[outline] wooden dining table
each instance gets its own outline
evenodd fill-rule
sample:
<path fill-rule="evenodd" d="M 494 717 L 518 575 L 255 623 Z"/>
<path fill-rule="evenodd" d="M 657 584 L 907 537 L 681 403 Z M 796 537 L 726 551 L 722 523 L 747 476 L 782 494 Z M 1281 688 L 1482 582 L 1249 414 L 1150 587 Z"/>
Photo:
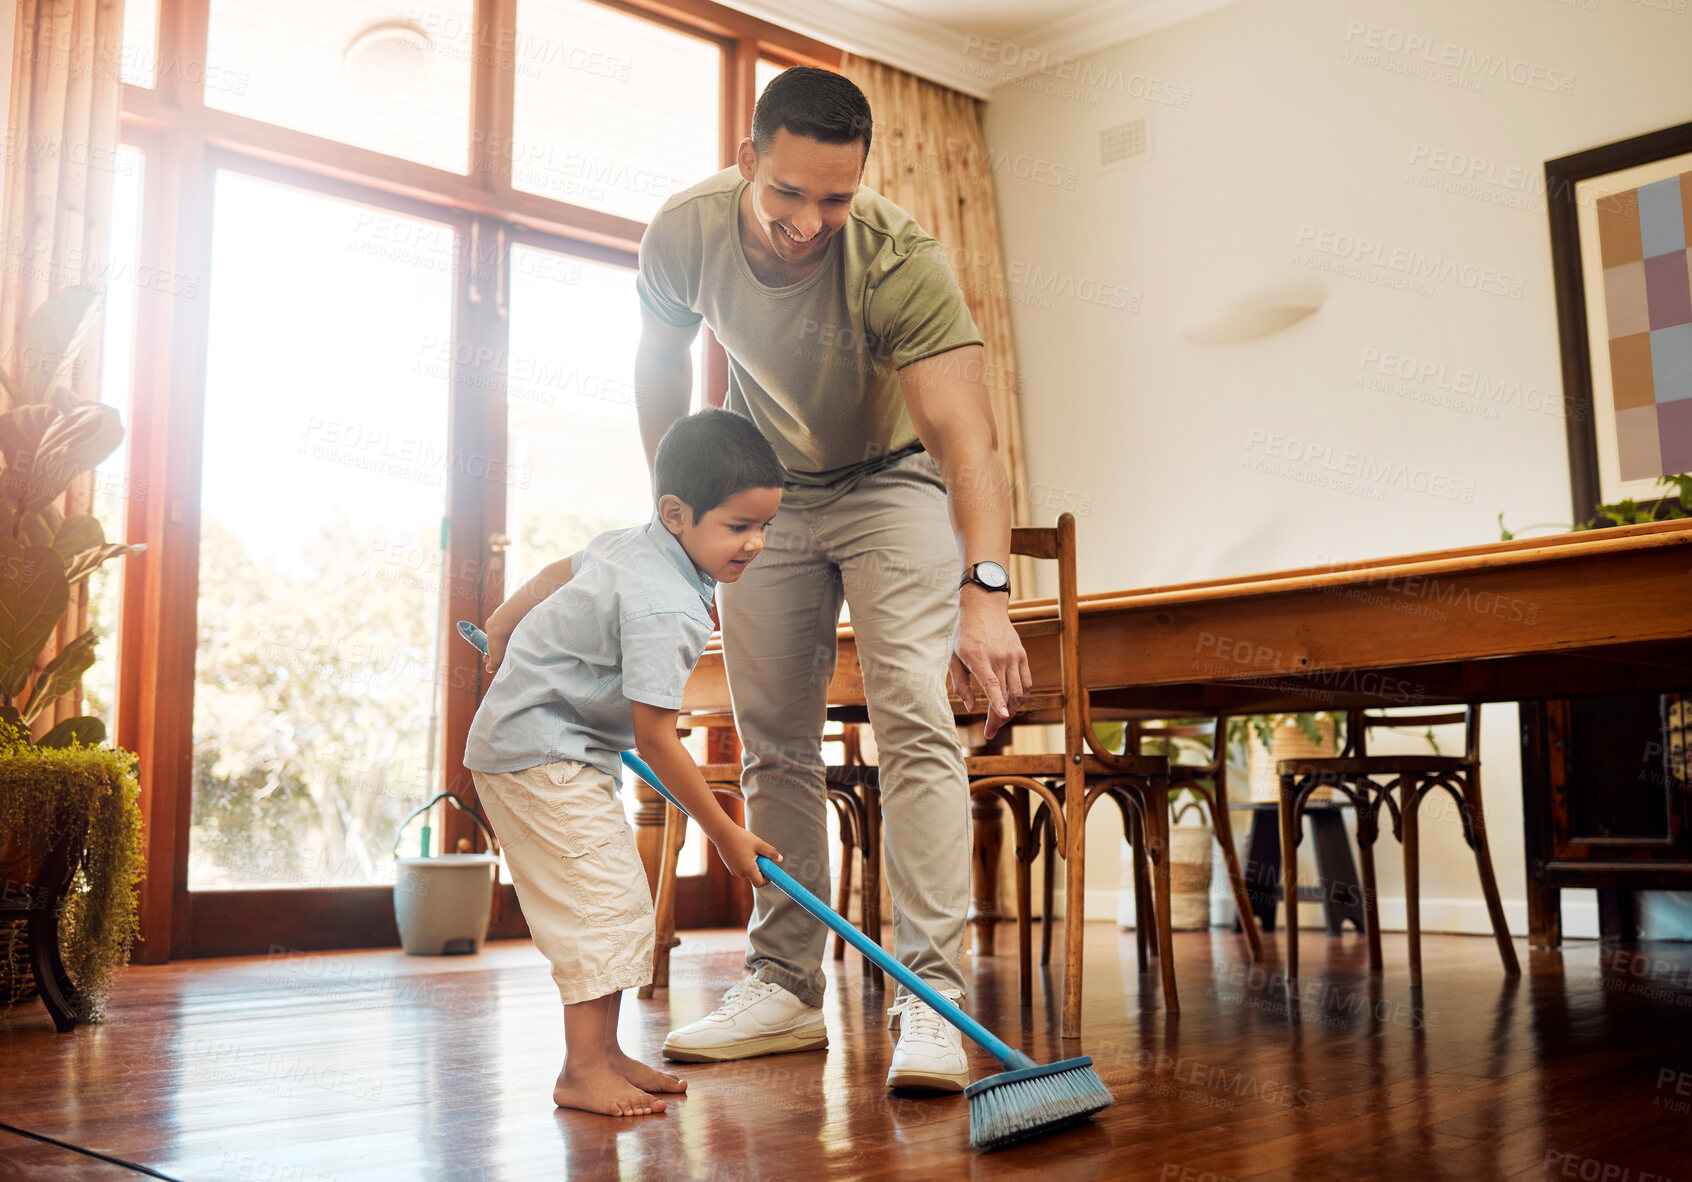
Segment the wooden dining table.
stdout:
<path fill-rule="evenodd" d="M 1680 690 L 1692 685 L 1692 519 L 1652 523 L 1080 596 L 1080 675 L 1094 706 L 1167 715 L 1232 715 L 1536 699 L 1604 693 Z M 1011 604 L 1012 621 L 1023 635 L 1037 691 L 1058 689 L 1057 602 L 1032 598 Z M 850 625 L 838 630 L 838 657 L 828 699 L 837 716 L 871 715 Z M 719 638 L 714 638 L 687 686 L 686 710 L 727 711 L 730 703 Z M 975 914 L 992 917 L 996 883 L 976 881 Z"/>

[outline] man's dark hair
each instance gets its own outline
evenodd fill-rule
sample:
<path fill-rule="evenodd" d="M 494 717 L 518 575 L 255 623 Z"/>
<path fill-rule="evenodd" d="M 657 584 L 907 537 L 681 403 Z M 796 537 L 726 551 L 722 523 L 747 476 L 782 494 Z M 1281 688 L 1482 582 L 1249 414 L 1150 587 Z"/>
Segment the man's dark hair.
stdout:
<path fill-rule="evenodd" d="M 752 145 L 760 156 L 768 152 L 778 130 L 785 128 L 790 134 L 811 138 L 824 143 L 844 144 L 862 140 L 866 160 L 872 140 L 873 121 L 867 97 L 852 81 L 837 73 L 819 68 L 796 66 L 783 71 L 767 85 L 755 106 L 751 132 Z"/>
<path fill-rule="evenodd" d="M 734 495 L 749 488 L 781 487 L 786 475 L 771 445 L 748 418 L 726 410 L 709 407 L 677 421 L 666 431 L 658 446 L 654 466 L 657 498 L 672 493 L 690 507 L 696 521 Z"/>

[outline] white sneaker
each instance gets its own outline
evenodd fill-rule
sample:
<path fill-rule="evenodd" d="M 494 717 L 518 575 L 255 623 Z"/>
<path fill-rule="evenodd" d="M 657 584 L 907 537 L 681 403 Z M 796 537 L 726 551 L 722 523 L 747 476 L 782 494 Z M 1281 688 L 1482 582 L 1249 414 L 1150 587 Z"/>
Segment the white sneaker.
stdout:
<path fill-rule="evenodd" d="M 663 1046 L 664 1058 L 685 1062 L 725 1061 L 778 1053 L 806 1051 L 827 1048 L 827 1035 L 821 1008 L 808 1006 L 780 985 L 749 978 L 730 988 L 718 1008 L 706 1017 L 668 1034 Z"/>
<path fill-rule="evenodd" d="M 886 1081 L 889 1088 L 912 1088 L 951 1092 L 961 1092 L 971 1080 L 960 1031 L 919 998 L 907 995 L 899 999 L 889 1012 L 899 1024 L 901 1032 Z M 948 992 L 943 995 L 954 1001 L 961 1000 L 961 993 Z"/>

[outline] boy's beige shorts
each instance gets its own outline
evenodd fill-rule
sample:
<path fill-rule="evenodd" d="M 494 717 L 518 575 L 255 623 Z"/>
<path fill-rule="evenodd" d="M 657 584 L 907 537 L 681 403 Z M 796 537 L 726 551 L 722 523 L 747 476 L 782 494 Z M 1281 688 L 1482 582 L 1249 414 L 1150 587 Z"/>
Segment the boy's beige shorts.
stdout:
<path fill-rule="evenodd" d="M 613 779 L 590 765 L 569 760 L 510 773 L 472 772 L 478 795 L 500 843 L 534 942 L 549 962 L 564 1005 L 582 1002 L 651 982 L 655 941 L 653 905 L 645 873 Z"/>

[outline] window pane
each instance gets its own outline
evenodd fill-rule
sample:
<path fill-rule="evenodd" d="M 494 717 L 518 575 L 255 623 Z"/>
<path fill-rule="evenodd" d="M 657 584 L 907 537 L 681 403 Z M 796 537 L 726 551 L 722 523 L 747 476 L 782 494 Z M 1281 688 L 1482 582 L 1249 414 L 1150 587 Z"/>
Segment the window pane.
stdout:
<path fill-rule="evenodd" d="M 127 538 L 127 509 L 145 490 L 132 490 L 127 475 L 129 453 L 128 434 L 133 428 L 134 357 L 140 232 L 144 186 L 144 155 L 125 145 L 114 154 L 114 185 L 102 338 L 101 401 L 119 409 L 125 426 L 125 441 L 96 470 L 92 510 L 108 542 L 120 542 Z M 84 713 L 100 717 L 115 740 L 115 712 L 123 575 L 129 560 L 121 557 L 107 562 L 89 580 L 89 626 L 101 637 L 96 662 L 83 678 Z"/>
<path fill-rule="evenodd" d="M 446 451 L 447 374 L 429 361 L 418 342 L 449 340 L 453 285 L 454 229 L 223 172 L 215 192 L 203 473 L 190 888 L 285 884 L 348 884 L 392 881 L 389 848 L 400 820 L 430 794 L 435 780 L 440 549 L 447 474 L 459 465 Z"/>
<path fill-rule="evenodd" d="M 510 271 L 510 369 L 508 377 L 508 461 L 516 477 L 507 487 L 507 595 L 547 562 L 566 557 L 604 530 L 646 522 L 652 511 L 649 480 L 634 407 L 633 364 L 640 328 L 633 271 L 521 245 L 512 248 Z"/>
<path fill-rule="evenodd" d="M 150 88 L 156 86 L 157 31 L 159 11 L 158 0 L 127 0 L 124 10 L 123 39 L 120 74 L 124 83 Z"/>
<path fill-rule="evenodd" d="M 271 0 L 211 0 L 204 102 L 213 107 L 459 173 L 467 169 L 471 60 L 483 51 L 475 32 L 472 0 L 434 0 L 400 6 L 368 0 L 294 0 L 282 9 Z"/>
<path fill-rule="evenodd" d="M 788 67 L 761 57 L 755 64 L 755 89 L 760 97 L 771 80 Z"/>
<path fill-rule="evenodd" d="M 519 6 L 515 61 L 515 116 L 511 155 L 514 188 L 641 221 L 648 221 L 667 197 L 720 169 L 719 120 L 722 86 L 722 55 L 720 46 L 584 0 L 525 0 Z"/>

